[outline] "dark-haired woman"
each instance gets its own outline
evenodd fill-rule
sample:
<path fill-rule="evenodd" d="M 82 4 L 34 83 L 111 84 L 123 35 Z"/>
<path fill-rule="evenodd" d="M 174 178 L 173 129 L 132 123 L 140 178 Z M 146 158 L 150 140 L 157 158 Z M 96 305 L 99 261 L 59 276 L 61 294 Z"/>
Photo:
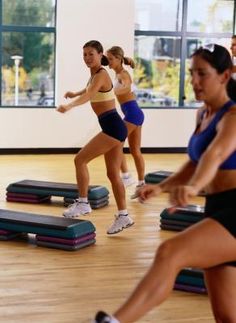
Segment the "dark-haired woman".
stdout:
<path fill-rule="evenodd" d="M 232 62 L 229 52 L 223 46 L 212 44 L 200 48 L 192 55 L 190 69 L 193 89 L 197 100 L 205 102 L 197 115 L 197 126 L 190 139 L 188 148 L 189 160 L 182 166 L 180 170 L 158 185 L 146 185 L 139 190 L 139 198 L 144 201 L 163 192 L 170 192 L 171 213 L 178 206 L 184 206 L 203 189 L 206 191 L 205 219 L 195 224 L 162 243 L 157 250 L 154 261 L 145 276 L 125 303 L 111 316 L 103 312 L 97 314 L 95 322 L 105 322 L 128 323 L 135 322 L 155 306 L 161 304 L 171 293 L 177 276 L 180 270 L 185 267 L 195 267 L 204 269 L 204 277 L 216 322 L 236 322 L 236 199 L 236 105 L 229 97 L 227 93 L 227 84 L 231 78 Z"/>
<path fill-rule="evenodd" d="M 102 65 L 108 65 L 107 59 L 103 54 L 103 48 L 99 41 L 93 40 L 86 43 L 83 47 L 83 54 L 84 62 L 90 70 L 91 76 L 85 89 L 78 92 L 67 92 L 65 95 L 66 98 L 76 98 L 69 103 L 58 106 L 57 111 L 64 113 L 75 107 L 90 101 L 93 110 L 97 116 L 102 131 L 90 140 L 78 153 L 75 158 L 76 177 L 78 186 L 79 194 L 79 199 L 62 214 L 66 217 L 74 217 L 92 212 L 88 200 L 88 196 L 89 176 L 87 164 L 97 156 L 104 155 L 108 177 L 111 183 L 118 210 L 114 222 L 108 230 L 107 234 L 114 234 L 130 226 L 134 223 L 128 214 L 125 197 L 125 189 L 119 174 L 122 157 L 122 152 L 123 144 L 127 136 L 127 129 L 125 124 L 115 109 L 115 98 L 112 83 L 109 75 Z"/>
<path fill-rule="evenodd" d="M 128 131 L 128 140 L 130 151 L 133 157 L 135 164 L 138 176 L 138 180 L 137 185 L 138 188 L 144 185 L 145 166 L 144 159 L 142 155 L 140 147 L 141 145 L 141 137 L 142 125 L 144 120 L 144 116 L 143 112 L 138 105 L 136 99 L 134 92 L 134 88 L 133 84 L 132 79 L 128 71 L 124 68 L 123 64 L 128 65 L 132 68 L 135 66 L 134 61 L 130 58 L 125 56 L 122 48 L 118 46 L 114 46 L 107 50 L 106 54 L 109 62 L 109 67 L 114 70 L 116 74 L 116 78 L 114 84 L 114 91 L 123 113 L 125 117 L 124 118 Z M 125 187 L 133 183 L 133 180 L 129 173 L 125 157 L 123 156 L 122 166 L 121 164 L 122 177 Z"/>

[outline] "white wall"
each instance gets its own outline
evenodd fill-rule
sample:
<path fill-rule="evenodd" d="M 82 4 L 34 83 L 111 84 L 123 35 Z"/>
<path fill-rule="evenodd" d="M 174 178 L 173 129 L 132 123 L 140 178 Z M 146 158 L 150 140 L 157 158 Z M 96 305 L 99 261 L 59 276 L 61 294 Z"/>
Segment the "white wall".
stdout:
<path fill-rule="evenodd" d="M 82 54 L 83 44 L 89 40 L 94 39 L 100 40 L 105 49 L 115 45 L 123 47 L 127 56 L 133 56 L 134 33 L 134 0 L 58 0 L 57 23 L 56 64 L 56 104 L 64 102 L 63 95 L 67 90 L 78 90 L 84 88 L 89 77 L 89 72 L 83 61 Z M 88 103 L 72 110 L 66 114 L 60 114 L 53 109 L 44 108 L 30 109 L 14 108 L 0 109 L 0 148 L 60 148 L 81 147 L 95 134 L 100 130 L 96 117 Z M 143 130 L 142 147 L 185 147 L 194 123 L 195 110 L 164 110 L 144 110 L 146 118 Z"/>

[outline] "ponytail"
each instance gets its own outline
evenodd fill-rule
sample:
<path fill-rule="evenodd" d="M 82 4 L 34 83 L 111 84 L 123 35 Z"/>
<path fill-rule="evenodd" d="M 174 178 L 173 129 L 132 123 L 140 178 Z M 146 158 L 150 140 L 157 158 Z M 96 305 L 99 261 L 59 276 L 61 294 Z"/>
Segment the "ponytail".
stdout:
<path fill-rule="evenodd" d="M 228 82 L 227 87 L 226 87 L 228 95 L 230 98 L 232 100 L 236 102 L 236 81 L 231 77 L 229 81 Z"/>
<path fill-rule="evenodd" d="M 103 54 L 101 61 L 101 64 L 104 66 L 108 66 L 109 64 L 108 58 Z"/>
<path fill-rule="evenodd" d="M 129 65 L 133 70 L 135 66 L 134 60 L 132 58 L 128 57 L 123 57 L 123 60 L 125 65 Z"/>

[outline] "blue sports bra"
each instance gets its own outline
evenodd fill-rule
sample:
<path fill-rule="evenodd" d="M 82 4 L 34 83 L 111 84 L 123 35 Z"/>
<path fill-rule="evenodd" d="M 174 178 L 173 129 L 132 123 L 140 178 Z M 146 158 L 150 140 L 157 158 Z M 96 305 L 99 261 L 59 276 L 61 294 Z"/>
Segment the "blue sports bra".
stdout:
<path fill-rule="evenodd" d="M 204 110 L 202 116 L 201 114 L 200 122 L 197 126 L 195 131 L 191 137 L 188 144 L 188 154 L 190 158 L 194 163 L 198 163 L 199 159 L 200 161 L 201 156 L 209 145 L 216 135 L 216 128 L 217 124 L 226 112 L 236 103 L 230 100 L 218 111 L 212 120 L 209 124 L 208 127 L 199 133 L 196 133 L 196 132 L 200 125 L 205 111 Z M 236 151 L 235 151 L 220 165 L 220 169 L 236 169 Z"/>

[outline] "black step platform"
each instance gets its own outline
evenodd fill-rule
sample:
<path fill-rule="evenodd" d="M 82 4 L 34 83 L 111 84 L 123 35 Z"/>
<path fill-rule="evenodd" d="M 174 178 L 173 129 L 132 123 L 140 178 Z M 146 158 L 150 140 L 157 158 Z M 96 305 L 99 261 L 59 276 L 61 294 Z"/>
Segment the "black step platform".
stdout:
<path fill-rule="evenodd" d="M 179 231 L 181 231 L 195 223 L 196 223 L 204 219 L 204 207 L 197 205 L 189 205 L 185 207 L 177 207 L 175 213 L 170 214 L 168 211 L 168 208 L 164 209 L 160 214 L 160 228 L 164 230 Z"/>
<path fill-rule="evenodd" d="M 159 183 L 168 177 L 172 174 L 174 173 L 170 171 L 158 170 L 160 171 L 151 172 L 146 174 L 145 177 L 145 183 L 150 183 L 157 184 Z"/>
<path fill-rule="evenodd" d="M 58 238 L 69 239 L 69 241 L 73 241 L 76 239 L 81 238 L 87 235 L 95 232 L 95 228 L 91 221 L 66 218 L 54 216 L 22 212 L 0 209 L 0 228 L 1 236 L 3 236 L 1 240 L 8 240 L 13 238 L 18 233 L 30 233 L 42 236 Z M 94 234 L 91 239 L 86 239 L 86 246 L 95 243 Z M 73 248 L 69 249 L 68 248 L 65 250 L 74 250 L 79 249 L 81 241 L 76 246 L 73 242 Z M 65 249 L 64 244 L 60 244 L 60 240 L 55 247 L 62 249 Z M 83 245 L 80 247 L 84 246 L 85 241 L 83 239 Z"/>
<path fill-rule="evenodd" d="M 192 268 L 188 267 L 181 270 L 178 275 L 175 282 L 174 289 L 189 292 L 202 294 L 206 294 L 208 292 L 207 291 L 204 280 L 203 270 L 196 268 Z"/>
<path fill-rule="evenodd" d="M 147 173 L 145 176 L 145 183 L 150 184 L 158 184 L 160 183 L 174 173 L 170 171 L 158 170 L 158 171 Z M 202 191 L 197 195 L 201 196 L 205 196 L 205 192 L 203 191 Z"/>
<path fill-rule="evenodd" d="M 7 201 L 18 202 L 39 203 L 48 202 L 52 196 L 57 196 L 73 200 L 78 198 L 78 190 L 76 184 L 44 181 L 32 180 L 25 179 L 21 181 L 15 182 L 9 185 L 8 184 L 6 197 Z M 98 185 L 89 186 L 88 195 L 88 199 L 90 203 L 92 208 L 97 208 L 105 206 L 109 203 L 109 192 L 106 187 Z M 98 203 L 102 198 L 102 203 Z"/>

